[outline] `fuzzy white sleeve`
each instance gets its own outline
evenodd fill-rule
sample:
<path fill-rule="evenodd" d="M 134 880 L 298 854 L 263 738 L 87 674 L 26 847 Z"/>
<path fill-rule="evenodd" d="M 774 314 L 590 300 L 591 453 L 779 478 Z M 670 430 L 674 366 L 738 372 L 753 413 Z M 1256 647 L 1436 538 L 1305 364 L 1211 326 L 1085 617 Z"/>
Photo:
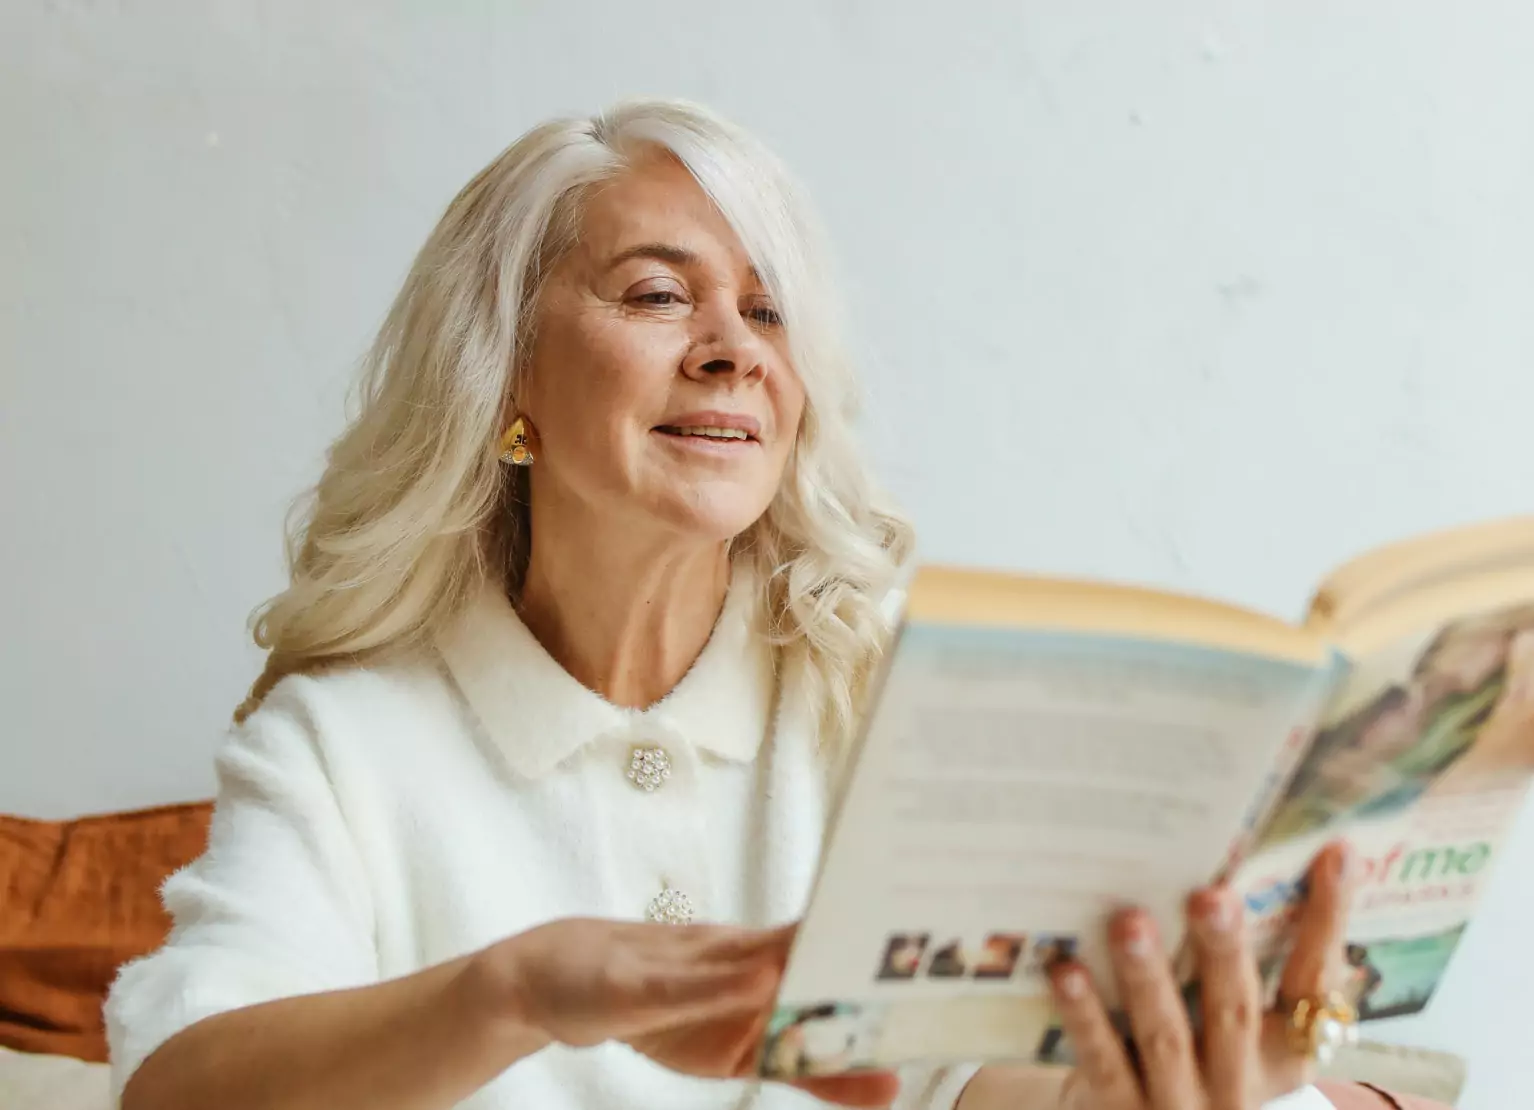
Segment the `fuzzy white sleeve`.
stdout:
<path fill-rule="evenodd" d="M 1314 1086 L 1306 1086 L 1278 1099 L 1265 1104 L 1264 1110 L 1335 1110 L 1334 1105 L 1323 1092 Z"/>
<path fill-rule="evenodd" d="M 371 907 L 358 858 L 326 770 L 310 701 L 314 680 L 293 678 L 280 685 L 256 713 L 231 733 L 217 759 L 218 789 L 206 853 L 166 881 L 161 894 L 174 926 L 163 948 L 120 969 L 104 1010 L 111 1058 L 114 1106 L 127 1080 L 147 1056 L 176 1033 L 211 1015 L 285 997 L 377 982 L 378 972 Z"/>
<path fill-rule="evenodd" d="M 978 1064 L 956 1064 L 937 1068 L 927 1067 L 910 1067 L 899 1069 L 898 1073 L 902 1089 L 889 1110 L 953 1110 L 969 1081 L 979 1069 Z"/>

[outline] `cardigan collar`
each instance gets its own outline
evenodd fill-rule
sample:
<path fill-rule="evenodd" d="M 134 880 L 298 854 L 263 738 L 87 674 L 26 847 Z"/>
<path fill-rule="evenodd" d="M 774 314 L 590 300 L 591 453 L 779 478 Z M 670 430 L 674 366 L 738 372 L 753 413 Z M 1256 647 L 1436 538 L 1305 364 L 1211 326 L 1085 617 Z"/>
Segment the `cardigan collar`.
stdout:
<path fill-rule="evenodd" d="M 528 779 L 541 778 L 589 743 L 611 736 L 639 743 L 683 741 L 730 761 L 748 762 L 755 758 L 769 724 L 775 683 L 773 653 L 760 624 L 759 594 L 746 570 L 737 567 L 722 613 L 705 647 L 678 685 L 665 698 L 642 711 L 616 706 L 580 683 L 553 659 L 529 631 L 497 583 L 487 582 L 468 606 L 437 639 L 437 646 L 458 688 L 513 772 Z"/>

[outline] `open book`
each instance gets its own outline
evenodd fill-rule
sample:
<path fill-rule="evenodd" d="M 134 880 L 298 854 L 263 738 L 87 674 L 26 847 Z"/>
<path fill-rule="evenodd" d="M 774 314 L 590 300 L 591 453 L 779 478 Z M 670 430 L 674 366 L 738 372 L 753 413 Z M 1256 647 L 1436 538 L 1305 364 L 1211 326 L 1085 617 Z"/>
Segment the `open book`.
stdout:
<path fill-rule="evenodd" d="M 1187 596 L 1115 586 L 935 567 L 917 570 L 878 691 L 843 775 L 819 873 L 762 1050 L 761 1073 L 781 1077 L 922 1062 L 1062 1059 L 1044 969 L 1062 953 L 1083 961 L 1105 991 L 1111 987 L 1104 926 L 1113 909 L 1135 903 L 1152 912 L 1169 944 L 1184 935 L 1183 901 L 1194 888 L 1224 878 L 1243 895 L 1270 991 L 1274 988 L 1306 864 L 1328 839 L 1348 837 L 1362 866 L 1349 936 L 1346 989 L 1364 1021 L 1421 1010 L 1442 977 L 1534 773 L 1534 516 L 1434 534 L 1378 550 L 1340 568 L 1321 586 L 1302 625 Z"/>

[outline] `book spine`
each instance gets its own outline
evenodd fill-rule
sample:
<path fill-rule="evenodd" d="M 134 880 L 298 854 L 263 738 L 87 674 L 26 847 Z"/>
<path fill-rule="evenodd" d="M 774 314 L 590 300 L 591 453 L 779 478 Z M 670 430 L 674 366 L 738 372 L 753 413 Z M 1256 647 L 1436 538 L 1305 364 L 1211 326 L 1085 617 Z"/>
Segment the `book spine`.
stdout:
<path fill-rule="evenodd" d="M 1349 669 L 1346 657 L 1334 652 L 1333 664 L 1329 669 L 1323 687 L 1302 722 L 1293 727 L 1269 774 L 1250 805 L 1238 831 L 1230 844 L 1215 880 L 1227 881 L 1247 858 L 1275 810 L 1283 800 L 1294 777 L 1320 730 L 1322 711 L 1341 684 Z"/>

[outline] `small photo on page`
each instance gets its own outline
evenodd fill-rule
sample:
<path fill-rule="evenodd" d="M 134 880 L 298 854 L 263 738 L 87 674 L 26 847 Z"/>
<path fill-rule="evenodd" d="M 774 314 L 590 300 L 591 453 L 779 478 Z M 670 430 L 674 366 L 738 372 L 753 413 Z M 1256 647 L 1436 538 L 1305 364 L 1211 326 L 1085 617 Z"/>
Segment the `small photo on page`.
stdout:
<path fill-rule="evenodd" d="M 909 980 L 915 978 L 918 971 L 929 940 L 929 933 L 895 933 L 888 938 L 876 977 L 881 980 Z"/>
<path fill-rule="evenodd" d="M 804 1006 L 779 1008 L 771 1018 L 763 1051 L 762 1074 L 782 1078 L 816 1075 L 833 1075 L 877 1066 L 876 1049 L 884 1017 L 884 1007 L 850 1002 L 828 1002 Z"/>
<path fill-rule="evenodd" d="M 961 939 L 955 938 L 942 945 L 934 951 L 927 969 L 928 978 L 962 978 L 968 974 L 972 960 Z"/>
<path fill-rule="evenodd" d="M 1073 935 L 1040 935 L 1035 938 L 1026 963 L 1024 973 L 1031 976 L 1043 976 L 1051 966 L 1063 960 L 1073 959 L 1078 949 L 1078 938 Z"/>
<path fill-rule="evenodd" d="M 973 972 L 973 977 L 978 980 L 998 980 L 1009 979 L 1015 970 L 1027 941 L 1026 935 L 1018 933 L 998 933 L 989 934 L 983 942 Z"/>

